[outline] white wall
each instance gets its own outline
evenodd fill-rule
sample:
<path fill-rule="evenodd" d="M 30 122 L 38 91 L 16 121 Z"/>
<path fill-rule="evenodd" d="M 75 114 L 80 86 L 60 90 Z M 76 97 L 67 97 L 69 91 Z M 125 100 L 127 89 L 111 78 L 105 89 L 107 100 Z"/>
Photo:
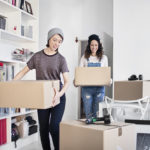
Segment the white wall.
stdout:
<path fill-rule="evenodd" d="M 127 80 L 130 75 L 134 74 L 138 75 L 143 73 L 144 79 L 150 79 L 149 59 L 150 55 L 150 46 L 149 42 L 150 32 L 150 1 L 148 0 L 114 0 L 114 21 L 113 19 L 114 25 L 114 76 L 114 80 Z"/>
<path fill-rule="evenodd" d="M 73 86 L 72 82 L 74 78 L 74 74 L 75 68 L 78 64 L 78 43 L 75 43 L 75 38 L 76 36 L 80 38 L 86 38 L 92 33 L 96 33 L 98 34 L 102 32 L 106 32 L 108 34 L 112 35 L 112 0 L 62 0 L 64 1 L 56 0 L 41 0 L 40 3 L 40 49 L 44 48 L 46 43 L 46 39 L 48 30 L 53 27 L 59 27 L 63 29 L 65 37 L 64 36 L 65 39 L 59 51 L 65 56 L 68 63 L 68 65 L 70 72 L 70 86 L 66 94 L 67 98 L 67 102 L 65 112 L 64 118 L 67 119 L 77 119 L 78 115 L 78 93 L 77 89 Z"/>
<path fill-rule="evenodd" d="M 112 36 L 113 34 L 113 28 L 112 24 L 113 20 L 113 1 L 111 0 L 92 0 L 94 1 L 88 0 L 84 0 L 82 10 L 82 24 L 81 28 L 82 36 L 88 37 L 90 33 L 91 34 L 96 33 L 96 34 L 100 34 L 104 32 Z"/>

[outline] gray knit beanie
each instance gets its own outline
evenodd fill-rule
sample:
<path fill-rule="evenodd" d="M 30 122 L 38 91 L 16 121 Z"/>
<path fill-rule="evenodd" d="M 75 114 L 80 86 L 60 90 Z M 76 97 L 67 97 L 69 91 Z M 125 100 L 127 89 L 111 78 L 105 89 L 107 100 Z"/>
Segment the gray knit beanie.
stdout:
<path fill-rule="evenodd" d="M 64 39 L 64 35 L 61 29 L 59 28 L 51 28 L 53 29 L 49 30 L 47 38 L 47 41 L 49 41 L 51 37 L 55 35 L 55 34 L 59 34 L 62 38 L 62 41 Z"/>

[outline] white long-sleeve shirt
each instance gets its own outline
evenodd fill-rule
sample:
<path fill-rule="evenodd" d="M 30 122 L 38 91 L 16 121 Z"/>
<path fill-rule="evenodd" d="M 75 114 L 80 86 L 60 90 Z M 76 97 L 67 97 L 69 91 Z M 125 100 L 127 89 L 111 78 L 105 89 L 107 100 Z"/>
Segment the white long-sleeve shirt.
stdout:
<path fill-rule="evenodd" d="M 89 62 L 94 63 L 100 62 L 100 64 L 101 62 L 101 67 L 108 67 L 108 59 L 106 55 L 102 55 L 104 56 L 102 57 L 101 61 L 98 61 L 100 60 L 96 57 L 98 56 L 90 56 L 89 58 Z M 81 58 L 79 67 L 80 66 L 81 67 L 87 67 L 88 65 L 88 61 L 84 56 L 84 54 Z"/>

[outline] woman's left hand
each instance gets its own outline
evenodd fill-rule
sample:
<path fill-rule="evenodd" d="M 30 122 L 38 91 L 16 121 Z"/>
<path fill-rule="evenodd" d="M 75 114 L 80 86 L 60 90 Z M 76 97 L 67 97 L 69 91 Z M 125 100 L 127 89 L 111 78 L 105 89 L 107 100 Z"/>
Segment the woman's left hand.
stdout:
<path fill-rule="evenodd" d="M 54 94 L 55 92 L 52 102 L 52 107 L 54 107 L 58 104 L 60 103 L 60 95 L 59 90 L 58 92 L 56 88 L 54 88 Z"/>

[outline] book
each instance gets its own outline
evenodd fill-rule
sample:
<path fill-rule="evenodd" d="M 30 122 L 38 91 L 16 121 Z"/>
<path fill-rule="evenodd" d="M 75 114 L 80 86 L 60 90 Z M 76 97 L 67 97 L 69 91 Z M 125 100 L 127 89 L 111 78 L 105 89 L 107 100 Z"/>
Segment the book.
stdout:
<path fill-rule="evenodd" d="M 12 0 L 12 5 L 16 6 L 16 0 Z"/>
<path fill-rule="evenodd" d="M 1 119 L 0 122 L 0 145 L 5 144 L 7 141 L 7 135 L 6 132 L 7 134 L 6 128 L 7 130 L 6 125 L 6 119 Z"/>

